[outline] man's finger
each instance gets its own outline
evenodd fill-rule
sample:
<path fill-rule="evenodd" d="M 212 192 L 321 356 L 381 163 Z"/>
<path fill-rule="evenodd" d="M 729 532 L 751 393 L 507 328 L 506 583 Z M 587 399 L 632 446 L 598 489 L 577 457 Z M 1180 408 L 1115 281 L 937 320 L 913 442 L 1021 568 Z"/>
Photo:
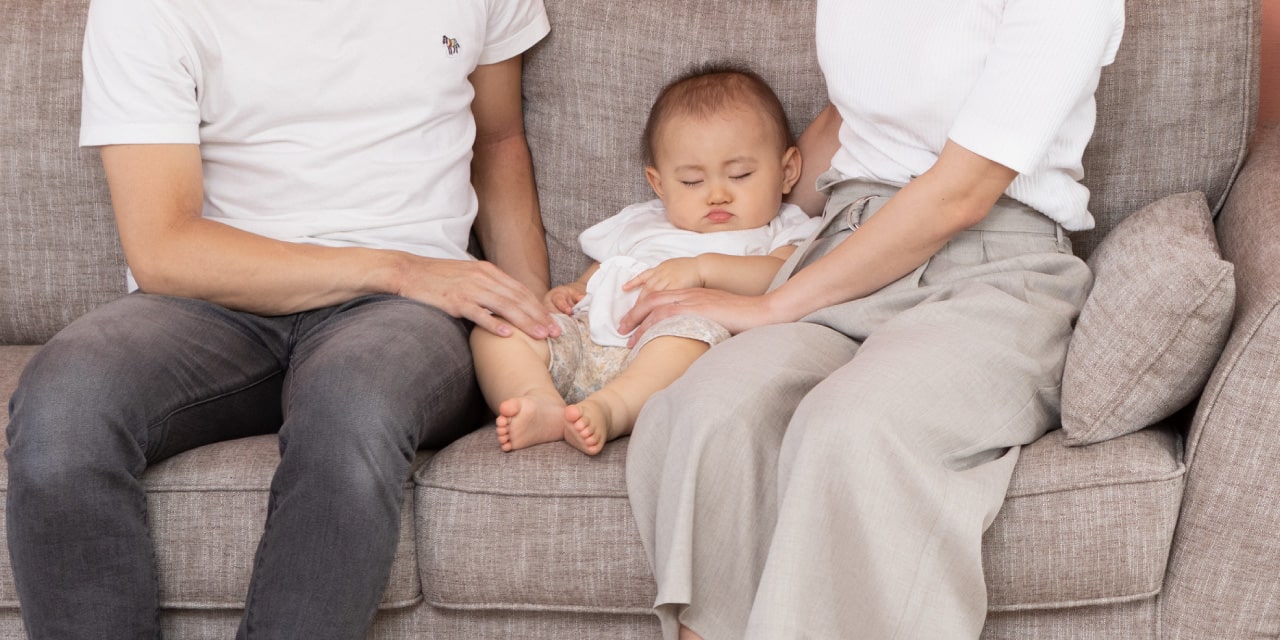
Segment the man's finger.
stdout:
<path fill-rule="evenodd" d="M 463 314 L 463 316 L 475 323 L 479 327 L 499 336 L 508 337 L 512 335 L 512 330 L 510 326 L 483 308 L 477 307 L 471 311 Z"/>

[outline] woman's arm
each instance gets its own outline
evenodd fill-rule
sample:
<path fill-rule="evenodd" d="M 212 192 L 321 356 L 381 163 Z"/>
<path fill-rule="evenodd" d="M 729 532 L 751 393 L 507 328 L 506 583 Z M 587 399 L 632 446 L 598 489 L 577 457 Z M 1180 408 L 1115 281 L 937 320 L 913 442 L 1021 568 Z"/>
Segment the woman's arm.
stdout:
<path fill-rule="evenodd" d="M 795 321 L 816 310 L 870 294 L 915 269 L 933 255 L 957 233 L 981 221 L 1016 176 L 1016 172 L 948 140 L 934 166 L 899 191 L 871 219 L 828 254 L 796 274 L 781 287 L 763 296 L 741 296 L 705 289 L 670 290 L 643 296 L 635 308 L 622 319 L 620 330 L 626 332 L 638 327 L 637 336 L 658 320 L 679 313 L 698 313 L 723 324 L 733 333 L 766 324 Z"/>
<path fill-rule="evenodd" d="M 771 294 L 767 306 L 774 321 L 792 321 L 824 307 L 865 296 L 902 277 L 926 261 L 955 235 L 981 221 L 1017 175 L 1015 171 L 948 140 L 933 166 L 898 192 L 869 220 L 827 255 L 805 268 Z"/>
<path fill-rule="evenodd" d="M 623 291 L 641 290 L 641 297 L 654 292 L 673 289 L 704 288 L 720 290 L 743 295 L 759 295 L 765 292 L 780 268 L 795 249 L 794 244 L 779 248 L 769 255 L 739 256 L 716 253 L 704 253 L 694 257 L 669 259 L 652 268 L 644 271 L 623 285 Z"/>

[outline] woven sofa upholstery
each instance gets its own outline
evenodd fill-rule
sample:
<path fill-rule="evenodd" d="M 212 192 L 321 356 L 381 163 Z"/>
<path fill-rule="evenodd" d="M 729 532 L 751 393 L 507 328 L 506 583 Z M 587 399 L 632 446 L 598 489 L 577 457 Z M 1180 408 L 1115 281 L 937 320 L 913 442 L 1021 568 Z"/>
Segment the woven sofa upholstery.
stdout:
<path fill-rule="evenodd" d="M 986 638 L 1248 638 L 1280 634 L 1280 501 L 1273 486 L 1280 459 L 1280 238 L 1280 130 L 1259 137 L 1245 163 L 1257 98 L 1259 0 L 1129 0 L 1125 41 L 1098 89 L 1099 121 L 1084 162 L 1098 229 L 1073 236 L 1077 252 L 1086 256 L 1118 221 L 1151 201 L 1173 193 L 1202 190 L 1215 211 L 1222 254 L 1236 266 L 1237 302 L 1230 339 L 1199 401 L 1163 423 L 1100 444 L 1068 449 L 1059 430 L 1024 448 L 1005 505 L 983 541 L 990 604 Z M 559 444 L 502 454 L 489 430 L 483 428 L 438 452 L 422 452 L 406 485 L 400 548 L 371 638 L 656 638 L 659 628 L 649 612 L 655 590 L 625 497 L 625 438 L 591 459 Z M 666 80 L 699 60 L 731 60 L 753 66 L 778 89 L 797 132 L 826 102 L 812 43 L 813 0 L 730 0 L 680 1 L 546 0 L 554 32 L 526 58 L 525 113 L 556 283 L 573 279 L 587 262 L 575 245 L 578 231 L 648 194 L 640 169 L 638 136 L 649 102 Z M 76 149 L 80 44 L 86 0 L 10 0 L 0 31 L 0 395 L 7 398 L 37 346 L 78 315 L 124 293 L 123 261 L 96 152 Z M 237 624 L 277 454 L 274 435 L 203 446 L 155 466 L 145 474 L 167 638 L 228 638 Z M 0 638 L 24 637 L 7 554 L 0 554 Z"/>

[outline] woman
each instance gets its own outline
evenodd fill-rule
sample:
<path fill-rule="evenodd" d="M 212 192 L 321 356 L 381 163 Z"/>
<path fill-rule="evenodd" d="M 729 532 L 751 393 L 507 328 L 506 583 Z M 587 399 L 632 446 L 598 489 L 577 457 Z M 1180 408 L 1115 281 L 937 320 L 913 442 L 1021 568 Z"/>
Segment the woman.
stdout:
<path fill-rule="evenodd" d="M 1068 336 L 1091 283 L 1088 268 L 1072 254 L 1064 232 L 1092 228 L 1080 160 L 1096 119 L 1093 95 L 1102 68 L 1113 59 L 1123 28 L 1123 0 L 1053 3 L 1024 0 L 817 0 L 817 48 L 832 104 L 805 130 L 801 148 L 811 167 L 830 157 L 830 168 L 798 202 L 813 213 L 825 206 L 825 231 L 795 253 L 774 289 L 760 297 L 705 290 L 666 291 L 644 297 L 620 329 L 644 329 L 673 313 L 701 313 L 739 334 L 697 361 L 680 383 L 649 400 L 629 447 L 628 484 L 633 509 L 658 582 L 657 607 L 667 638 L 970 638 L 980 635 L 986 610 L 980 539 L 1002 503 L 1019 450 L 1054 425 Z"/>

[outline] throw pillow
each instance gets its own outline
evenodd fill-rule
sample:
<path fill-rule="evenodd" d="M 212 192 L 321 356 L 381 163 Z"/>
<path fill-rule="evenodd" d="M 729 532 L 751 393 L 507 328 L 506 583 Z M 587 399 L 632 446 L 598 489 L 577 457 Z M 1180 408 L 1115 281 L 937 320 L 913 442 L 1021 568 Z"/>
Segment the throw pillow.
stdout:
<path fill-rule="evenodd" d="M 1168 417 L 1191 401 L 1203 388 L 1226 342 L 1236 296 L 1232 265 L 1221 258 L 1213 228 L 1212 217 L 1202 192 L 1172 195 L 1152 203 L 1119 223 L 1102 241 L 1088 261 L 1096 280 L 1083 308 L 1068 349 L 1062 388 L 1062 420 L 1068 445 L 1085 445 L 1129 434 Z"/>

